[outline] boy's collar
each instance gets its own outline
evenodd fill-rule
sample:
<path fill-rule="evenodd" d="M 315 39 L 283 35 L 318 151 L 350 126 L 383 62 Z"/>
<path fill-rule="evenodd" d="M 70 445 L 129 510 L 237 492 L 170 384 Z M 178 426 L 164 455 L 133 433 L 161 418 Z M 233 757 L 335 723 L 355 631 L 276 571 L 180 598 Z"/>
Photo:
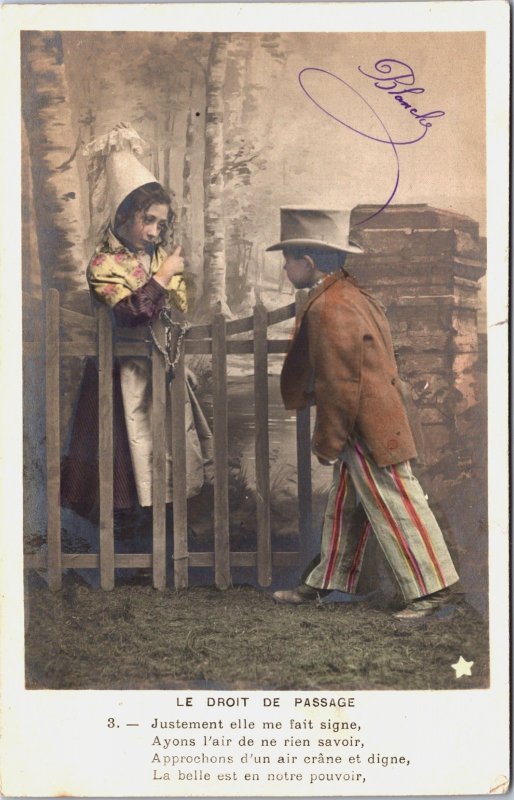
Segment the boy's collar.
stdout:
<path fill-rule="evenodd" d="M 339 277 L 343 274 L 341 270 L 334 270 L 333 272 L 327 273 L 322 274 L 312 285 L 309 289 L 309 291 L 312 291 L 320 286 L 329 278 L 335 278 Z"/>

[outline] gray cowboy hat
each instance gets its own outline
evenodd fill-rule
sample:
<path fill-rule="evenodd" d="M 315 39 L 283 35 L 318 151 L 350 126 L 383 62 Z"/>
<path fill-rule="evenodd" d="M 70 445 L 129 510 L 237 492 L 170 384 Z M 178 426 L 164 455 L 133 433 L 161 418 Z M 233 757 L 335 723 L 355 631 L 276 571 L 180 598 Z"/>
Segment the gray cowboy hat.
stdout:
<path fill-rule="evenodd" d="M 313 209 L 302 207 L 281 207 L 281 241 L 267 248 L 266 251 L 277 251 L 282 250 L 286 247 L 309 247 L 331 251 L 354 253 L 362 253 L 363 251 L 360 247 L 349 239 L 350 217 L 350 210 Z"/>

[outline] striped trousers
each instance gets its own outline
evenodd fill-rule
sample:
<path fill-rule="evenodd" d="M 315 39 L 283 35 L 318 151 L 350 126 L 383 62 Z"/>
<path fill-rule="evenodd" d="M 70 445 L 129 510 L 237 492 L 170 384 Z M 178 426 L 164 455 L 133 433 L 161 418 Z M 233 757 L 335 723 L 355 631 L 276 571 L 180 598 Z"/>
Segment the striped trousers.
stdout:
<path fill-rule="evenodd" d="M 330 489 L 323 523 L 320 561 L 304 579 L 305 583 L 315 588 L 337 590 L 349 593 L 356 592 L 368 539 L 374 533 L 391 567 L 404 597 L 408 601 L 435 592 L 456 582 L 458 578 L 442 533 L 429 507 L 422 488 L 412 472 L 409 461 L 386 467 L 378 467 L 361 439 L 354 439 L 348 443 L 334 468 L 334 477 Z"/>

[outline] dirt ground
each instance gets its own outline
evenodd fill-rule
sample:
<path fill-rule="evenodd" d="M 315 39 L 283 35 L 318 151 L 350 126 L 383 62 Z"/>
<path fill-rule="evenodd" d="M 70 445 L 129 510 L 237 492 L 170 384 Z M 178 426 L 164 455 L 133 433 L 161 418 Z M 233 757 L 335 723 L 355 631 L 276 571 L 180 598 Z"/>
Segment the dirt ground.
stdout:
<path fill-rule="evenodd" d="M 377 596 L 360 602 L 333 602 L 297 607 L 274 605 L 269 592 L 244 585 L 221 591 L 209 586 L 199 586 L 184 590 L 159 592 L 146 585 L 119 585 L 111 592 L 91 589 L 72 573 L 66 575 L 63 591 L 52 593 L 34 572 L 27 581 L 30 612 L 26 643 L 26 686 L 33 689 L 280 689 L 284 690 L 447 689 L 474 689 L 488 686 L 488 629 L 479 613 L 462 599 L 425 621 L 410 623 L 396 621 Z M 461 657 L 473 662 L 472 675 L 457 679 L 452 667 Z"/>

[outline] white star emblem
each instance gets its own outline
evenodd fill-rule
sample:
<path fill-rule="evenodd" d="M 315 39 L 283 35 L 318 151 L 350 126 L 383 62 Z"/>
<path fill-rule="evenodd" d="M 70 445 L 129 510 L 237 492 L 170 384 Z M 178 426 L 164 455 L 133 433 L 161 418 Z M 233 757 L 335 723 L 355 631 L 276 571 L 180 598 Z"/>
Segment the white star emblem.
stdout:
<path fill-rule="evenodd" d="M 466 661 L 461 655 L 457 663 L 451 665 L 456 673 L 455 677 L 458 679 L 464 675 L 471 676 L 472 674 L 471 669 L 475 661 Z"/>

